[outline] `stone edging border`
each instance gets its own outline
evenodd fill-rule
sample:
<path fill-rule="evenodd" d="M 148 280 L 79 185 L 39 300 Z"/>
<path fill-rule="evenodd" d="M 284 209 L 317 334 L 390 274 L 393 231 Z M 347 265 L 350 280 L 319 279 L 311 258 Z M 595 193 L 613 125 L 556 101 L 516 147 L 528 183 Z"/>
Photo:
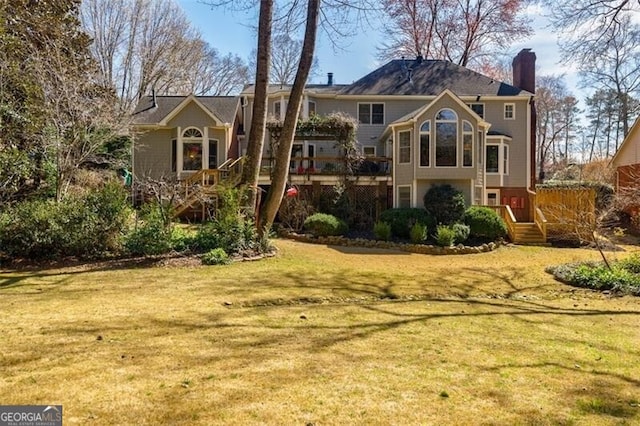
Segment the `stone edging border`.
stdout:
<path fill-rule="evenodd" d="M 461 244 L 450 247 L 444 247 L 429 245 L 405 243 L 401 243 L 360 238 L 353 239 L 339 236 L 316 237 L 305 234 L 300 234 L 289 232 L 280 232 L 281 237 L 301 242 L 316 244 L 332 245 L 353 247 L 376 248 L 396 250 L 420 254 L 445 255 L 453 255 L 483 253 L 490 252 L 498 248 L 504 242 L 491 242 L 477 246 L 465 246 Z"/>

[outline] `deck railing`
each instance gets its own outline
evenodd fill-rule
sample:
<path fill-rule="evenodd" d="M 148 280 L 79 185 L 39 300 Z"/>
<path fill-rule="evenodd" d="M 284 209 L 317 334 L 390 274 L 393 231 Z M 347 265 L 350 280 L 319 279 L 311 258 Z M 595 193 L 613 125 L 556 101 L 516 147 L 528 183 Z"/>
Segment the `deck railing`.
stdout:
<path fill-rule="evenodd" d="M 343 157 L 332 157 L 317 156 L 313 157 L 292 157 L 290 162 L 289 169 L 291 175 L 340 175 L 345 173 L 346 164 Z M 389 176 L 391 173 L 392 159 L 388 157 L 367 157 L 354 167 L 348 173 L 358 176 Z M 270 175 L 275 159 L 272 157 L 262 157 L 261 175 Z"/>

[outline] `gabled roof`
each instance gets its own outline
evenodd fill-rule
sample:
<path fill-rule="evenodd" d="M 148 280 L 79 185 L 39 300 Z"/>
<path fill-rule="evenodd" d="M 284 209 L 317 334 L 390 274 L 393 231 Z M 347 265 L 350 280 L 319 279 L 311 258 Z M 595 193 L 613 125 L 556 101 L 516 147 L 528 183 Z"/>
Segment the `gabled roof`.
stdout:
<path fill-rule="evenodd" d="M 142 97 L 133 115 L 133 123 L 139 125 L 159 125 L 164 124 L 183 109 L 187 105 L 191 102 L 195 102 L 214 120 L 220 123 L 233 123 L 237 110 L 239 101 L 239 97 L 221 96 L 198 96 L 191 95 L 187 96 L 156 96 L 156 102 L 154 107 L 153 96 Z"/>
<path fill-rule="evenodd" d="M 406 60 L 402 59 L 391 61 L 341 90 L 339 95 L 402 95 L 435 96 L 448 89 L 460 96 L 529 96 L 533 94 L 516 87 L 493 79 L 461 66 L 442 60 Z"/>
<path fill-rule="evenodd" d="M 421 115 L 439 101 L 442 97 L 448 97 L 454 100 L 459 106 L 461 108 L 468 111 L 479 123 L 488 128 L 491 125 L 479 116 L 464 103 L 460 99 L 457 95 L 448 89 L 445 89 L 432 101 L 425 105 L 401 117 L 388 125 L 390 126 L 394 126 L 414 121 Z"/>
<path fill-rule="evenodd" d="M 609 164 L 616 166 L 622 166 L 628 164 L 620 164 L 621 159 L 623 152 L 633 149 L 633 144 L 636 144 L 635 148 L 636 152 L 640 153 L 640 117 L 638 117 L 630 129 L 627 135 L 612 158 Z M 640 157 L 640 154 L 636 154 L 635 158 Z"/>

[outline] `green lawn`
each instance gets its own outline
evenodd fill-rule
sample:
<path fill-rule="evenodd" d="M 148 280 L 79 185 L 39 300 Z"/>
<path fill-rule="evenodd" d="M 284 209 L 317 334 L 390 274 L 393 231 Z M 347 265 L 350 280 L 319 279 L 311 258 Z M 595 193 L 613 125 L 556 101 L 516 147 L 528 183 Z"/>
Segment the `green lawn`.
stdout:
<path fill-rule="evenodd" d="M 389 251 L 310 245 L 277 239 L 278 257 L 259 261 L 207 267 L 178 262 L 152 266 L 102 263 L 22 271 L 3 270 L 0 274 L 0 404 L 63 404 L 65 424 L 398 424 L 597 425 L 640 424 L 640 298 L 614 297 L 562 285 L 544 272 L 545 265 L 599 258 L 594 250 L 529 247 L 503 247 L 491 253 L 457 256 L 432 256 Z"/>

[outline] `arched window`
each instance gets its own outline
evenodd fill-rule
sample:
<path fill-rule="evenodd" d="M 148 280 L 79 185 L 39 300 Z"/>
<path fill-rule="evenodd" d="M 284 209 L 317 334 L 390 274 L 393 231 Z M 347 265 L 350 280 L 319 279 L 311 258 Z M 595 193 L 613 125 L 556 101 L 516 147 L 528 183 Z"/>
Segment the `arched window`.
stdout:
<path fill-rule="evenodd" d="M 182 134 L 182 145 L 183 165 L 182 169 L 186 171 L 192 171 L 199 170 L 203 168 L 202 162 L 203 158 L 202 132 L 196 128 L 191 127 L 184 130 Z"/>
<path fill-rule="evenodd" d="M 420 140 L 419 153 L 420 157 L 419 162 L 419 166 L 424 167 L 429 167 L 430 163 L 430 121 L 425 121 L 420 128 Z"/>
<path fill-rule="evenodd" d="M 457 115 L 452 109 L 442 109 L 437 113 L 435 123 L 435 145 L 436 167 L 457 167 Z"/>
<path fill-rule="evenodd" d="M 473 145 L 474 131 L 471 123 L 467 121 L 463 121 L 463 127 L 462 125 L 463 135 L 463 167 L 473 167 Z"/>

